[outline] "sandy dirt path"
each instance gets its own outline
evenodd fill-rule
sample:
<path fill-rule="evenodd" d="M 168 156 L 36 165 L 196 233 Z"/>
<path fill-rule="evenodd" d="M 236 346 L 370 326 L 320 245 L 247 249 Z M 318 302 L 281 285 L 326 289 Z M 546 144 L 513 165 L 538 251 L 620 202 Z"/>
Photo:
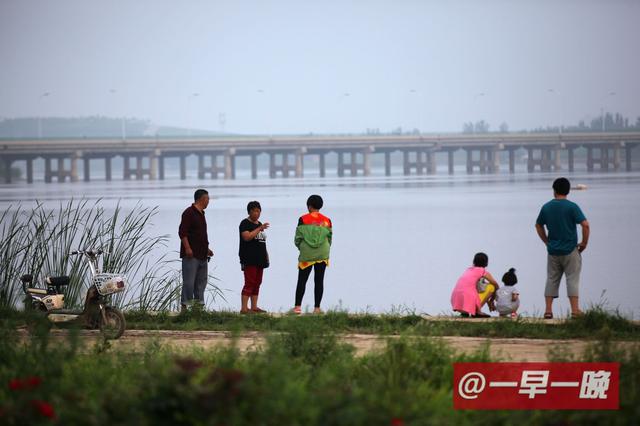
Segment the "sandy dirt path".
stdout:
<path fill-rule="evenodd" d="M 266 333 L 258 332 L 244 332 L 234 336 L 230 332 L 220 331 L 207 331 L 127 330 L 121 338 L 111 342 L 113 349 L 136 352 L 155 342 L 178 349 L 198 348 L 203 349 L 226 347 L 235 344 L 240 351 L 255 350 L 265 346 Z M 518 361 L 541 362 L 547 361 L 550 349 L 557 350 L 580 357 L 590 342 L 583 340 L 561 340 L 514 338 L 490 338 L 490 355 L 505 361 Z M 385 336 L 366 334 L 342 334 L 339 338 L 344 342 L 353 345 L 358 356 L 384 348 L 387 340 L 397 338 L 397 336 Z M 477 337 L 446 336 L 441 338 L 455 350 L 466 353 L 475 352 L 485 345 L 488 339 Z M 90 347 L 101 339 L 98 331 L 80 331 L 81 340 Z M 64 341 L 69 333 L 64 330 L 53 329 L 50 335 L 56 340 Z M 640 348 L 640 342 L 619 342 L 623 346 Z M 27 330 L 19 330 L 20 334 L 26 339 Z"/>

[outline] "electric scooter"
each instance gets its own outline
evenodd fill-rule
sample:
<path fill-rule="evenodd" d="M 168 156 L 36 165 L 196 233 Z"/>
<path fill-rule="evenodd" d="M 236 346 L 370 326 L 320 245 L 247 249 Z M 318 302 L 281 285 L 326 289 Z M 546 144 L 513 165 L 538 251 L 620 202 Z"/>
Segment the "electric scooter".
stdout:
<path fill-rule="evenodd" d="M 86 294 L 83 310 L 64 309 L 64 294 L 61 288 L 70 284 L 69 276 L 45 277 L 46 289 L 32 286 L 33 276 L 29 274 L 21 276 L 22 287 L 25 294 L 25 309 L 42 314 L 52 323 L 61 324 L 74 324 L 84 328 L 100 330 L 106 339 L 117 339 L 124 333 L 126 324 L 124 316 L 120 310 L 110 305 L 110 295 L 124 291 L 126 287 L 125 278 L 122 274 L 106 273 L 101 273 L 98 267 L 98 257 L 104 253 L 100 249 L 96 251 L 90 250 L 82 250 L 74 251 L 69 255 L 82 255 L 89 264 L 91 284 Z"/>

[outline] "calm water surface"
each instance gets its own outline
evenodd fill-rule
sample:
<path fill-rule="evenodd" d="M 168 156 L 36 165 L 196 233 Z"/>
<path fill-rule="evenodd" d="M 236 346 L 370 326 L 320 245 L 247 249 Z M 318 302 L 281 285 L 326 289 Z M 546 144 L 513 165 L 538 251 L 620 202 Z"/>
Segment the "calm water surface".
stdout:
<path fill-rule="evenodd" d="M 490 257 L 488 270 L 499 278 L 510 267 L 517 268 L 522 312 L 537 315 L 544 311 L 543 292 L 546 275 L 546 250 L 534 231 L 534 223 L 541 205 L 552 198 L 551 184 L 556 174 L 466 175 L 428 177 L 265 179 L 253 181 L 245 177 L 234 181 L 211 180 L 123 181 L 64 184 L 24 183 L 0 186 L 0 211 L 21 201 L 26 208 L 38 200 L 52 207 L 71 198 L 103 199 L 104 207 L 114 207 L 118 201 L 129 211 L 139 202 L 146 206 L 158 206 L 159 210 L 150 233 L 170 235 L 169 248 L 159 248 L 158 256 L 168 250 L 177 257 L 179 242 L 177 231 L 181 212 L 191 203 L 194 190 L 201 186 L 209 190 L 212 200 L 206 213 L 211 244 L 216 255 L 210 265 L 229 302 L 209 302 L 211 309 L 237 309 L 243 277 L 238 264 L 238 225 L 245 216 L 247 201 L 259 200 L 263 207 L 261 220 L 271 222 L 267 242 L 272 265 L 265 273 L 261 293 L 261 307 L 274 311 L 292 308 L 297 274 L 296 267 L 297 251 L 292 241 L 298 217 L 305 212 L 305 199 L 315 192 L 325 199 L 324 213 L 333 219 L 334 229 L 331 265 L 326 274 L 324 308 L 341 307 L 350 311 L 384 312 L 410 310 L 432 314 L 450 313 L 449 296 L 457 278 L 470 263 L 475 252 L 484 250 Z M 640 208 L 640 174 L 636 173 L 569 174 L 572 184 L 587 184 L 588 190 L 571 192 L 570 199 L 580 205 L 591 224 L 592 234 L 584 259 L 581 286 L 581 304 L 583 308 L 603 302 L 629 316 L 640 317 L 640 249 L 638 220 Z M 555 305 L 555 313 L 566 312 L 569 306 L 563 281 L 560 298 Z M 310 279 L 303 304 L 313 305 L 313 285 Z"/>

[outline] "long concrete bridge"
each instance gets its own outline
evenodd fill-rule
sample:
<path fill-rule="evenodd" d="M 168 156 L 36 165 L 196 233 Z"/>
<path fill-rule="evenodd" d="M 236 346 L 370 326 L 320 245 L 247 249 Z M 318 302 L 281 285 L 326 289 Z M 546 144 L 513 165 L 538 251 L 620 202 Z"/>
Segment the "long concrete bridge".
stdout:
<path fill-rule="evenodd" d="M 33 183 L 34 160 L 44 159 L 44 181 L 91 180 L 91 160 L 104 161 L 104 179 L 111 180 L 113 175 L 112 158 L 119 157 L 123 158 L 122 179 L 165 179 L 165 159 L 178 157 L 180 166 L 180 178 L 185 179 L 187 175 L 186 158 L 191 155 L 197 156 L 197 174 L 199 178 L 216 178 L 234 179 L 236 174 L 236 159 L 242 155 L 251 159 L 251 176 L 255 179 L 258 175 L 258 156 L 266 153 L 269 157 L 269 177 L 302 177 L 304 173 L 304 158 L 317 155 L 320 177 L 326 176 L 326 154 L 337 153 L 337 176 L 371 175 L 372 155 L 384 155 L 385 175 L 391 175 L 391 153 L 402 152 L 404 175 L 437 173 L 436 154 L 446 155 L 448 173 L 454 173 L 454 152 L 461 150 L 466 152 L 466 173 L 497 173 L 500 169 L 500 153 L 508 152 L 508 170 L 515 172 L 516 150 L 526 149 L 528 172 L 543 171 L 574 170 L 576 149 L 586 148 L 586 170 L 621 170 L 632 171 L 632 149 L 640 144 L 640 132 L 605 132 L 600 133 L 529 134 L 515 133 L 488 134 L 318 136 L 157 138 L 113 139 L 40 139 L 0 140 L 0 161 L 4 162 L 5 182 L 11 183 L 10 167 L 23 166 L 27 182 Z M 78 173 L 82 162 L 82 176 Z"/>

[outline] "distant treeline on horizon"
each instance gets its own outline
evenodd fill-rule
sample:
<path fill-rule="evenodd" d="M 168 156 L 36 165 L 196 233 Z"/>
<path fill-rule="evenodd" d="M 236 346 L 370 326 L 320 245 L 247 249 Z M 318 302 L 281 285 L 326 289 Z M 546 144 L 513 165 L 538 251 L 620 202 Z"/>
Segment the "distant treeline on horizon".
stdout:
<path fill-rule="evenodd" d="M 0 138 L 10 139 L 33 138 L 62 138 L 66 137 L 79 138 L 122 137 L 123 133 L 129 138 L 149 137 L 210 136 L 240 136 L 239 134 L 157 125 L 148 120 L 142 120 L 134 118 L 116 118 L 100 116 L 91 116 L 87 117 L 73 117 L 69 118 L 55 117 L 0 118 Z M 619 113 L 607 113 L 604 117 L 604 127 L 602 115 L 594 118 L 588 123 L 583 120 L 574 125 L 563 125 L 562 129 L 550 126 L 531 129 L 517 130 L 515 132 L 545 133 L 562 132 L 600 132 L 604 129 L 608 131 L 640 131 L 640 117 L 636 118 L 635 122 Z M 475 122 L 466 122 L 462 124 L 461 133 L 505 133 L 510 131 L 508 124 L 504 122 L 494 129 L 488 122 L 483 120 Z M 438 133 L 438 132 L 423 132 L 419 129 L 408 130 L 399 127 L 385 131 L 375 128 L 368 128 L 359 133 L 348 133 L 366 135 L 402 135 Z"/>

